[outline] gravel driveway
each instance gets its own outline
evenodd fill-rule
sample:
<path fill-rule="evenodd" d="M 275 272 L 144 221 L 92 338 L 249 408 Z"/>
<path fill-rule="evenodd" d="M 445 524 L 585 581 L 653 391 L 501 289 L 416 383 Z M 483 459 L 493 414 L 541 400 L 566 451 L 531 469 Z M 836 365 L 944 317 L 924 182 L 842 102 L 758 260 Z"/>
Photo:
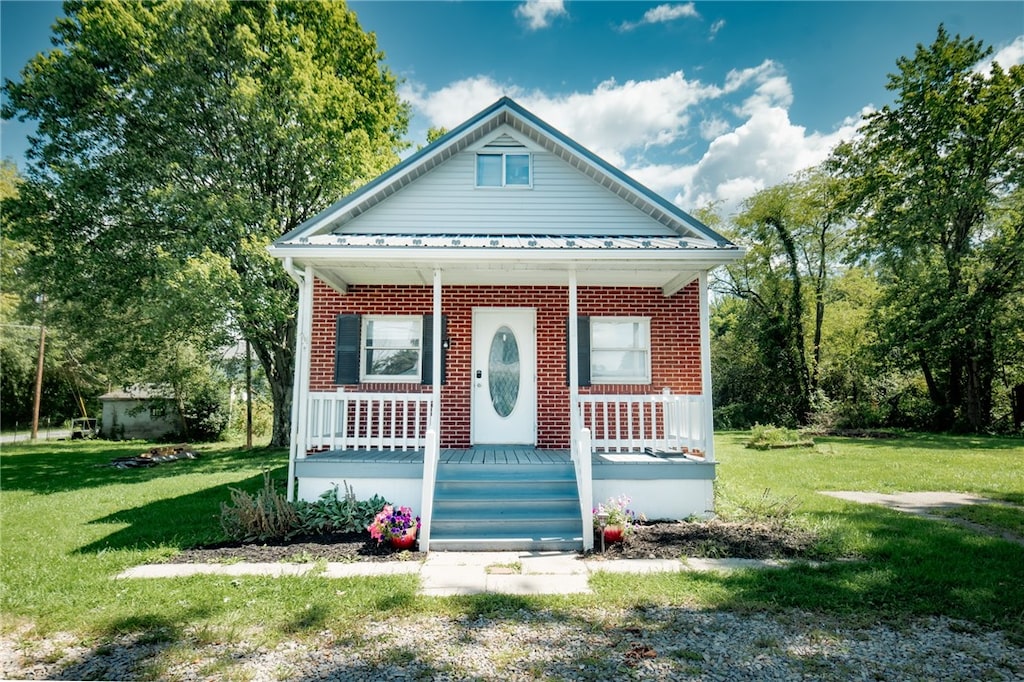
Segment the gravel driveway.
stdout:
<path fill-rule="evenodd" d="M 941 618 L 922 619 L 896 627 L 886 624 L 848 623 L 794 610 L 771 616 L 754 613 L 741 614 L 668 607 L 630 611 L 590 609 L 562 613 L 518 611 L 510 617 L 449 618 L 438 616 L 378 620 L 350 632 L 324 631 L 268 648 L 242 641 L 230 644 L 138 643 L 125 639 L 91 648 L 81 646 L 68 636 L 54 637 L 17 653 L 6 636 L 0 649 L 4 679 L 137 679 L 206 680 L 230 678 L 258 682 L 277 680 L 537 680 L 726 680 L 1024 680 L 1024 649 L 1008 641 L 1000 632 L 985 632 L 973 624 Z"/>

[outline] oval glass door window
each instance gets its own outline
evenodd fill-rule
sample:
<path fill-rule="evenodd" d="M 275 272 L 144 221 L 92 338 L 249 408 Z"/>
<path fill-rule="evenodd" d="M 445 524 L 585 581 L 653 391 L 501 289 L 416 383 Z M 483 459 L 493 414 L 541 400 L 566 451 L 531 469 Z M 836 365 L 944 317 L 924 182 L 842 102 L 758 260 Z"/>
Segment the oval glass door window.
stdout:
<path fill-rule="evenodd" d="M 501 326 L 496 332 L 492 340 L 489 353 L 488 380 L 491 401 L 496 413 L 502 417 L 508 417 L 515 409 L 520 387 L 520 361 L 518 345 L 514 333 L 506 326 Z"/>

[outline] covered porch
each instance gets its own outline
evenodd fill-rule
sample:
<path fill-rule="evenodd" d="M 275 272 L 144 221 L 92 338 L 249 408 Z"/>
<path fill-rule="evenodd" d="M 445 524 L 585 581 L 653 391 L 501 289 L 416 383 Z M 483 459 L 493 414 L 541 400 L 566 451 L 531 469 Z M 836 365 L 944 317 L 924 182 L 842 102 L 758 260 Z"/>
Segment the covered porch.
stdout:
<path fill-rule="evenodd" d="M 705 515 L 713 509 L 714 460 L 708 446 L 703 397 L 687 395 L 590 395 L 578 397 L 567 421 L 572 422 L 572 448 L 542 448 L 526 445 L 487 444 L 461 448 L 441 448 L 432 393 L 373 393 L 340 391 L 311 393 L 300 438 L 304 446 L 293 465 L 300 499 L 311 499 L 346 484 L 360 500 L 375 494 L 416 509 L 421 517 L 420 549 L 525 548 L 543 549 L 592 548 L 592 512 L 594 505 L 611 497 L 629 496 L 649 519 L 674 519 Z"/>

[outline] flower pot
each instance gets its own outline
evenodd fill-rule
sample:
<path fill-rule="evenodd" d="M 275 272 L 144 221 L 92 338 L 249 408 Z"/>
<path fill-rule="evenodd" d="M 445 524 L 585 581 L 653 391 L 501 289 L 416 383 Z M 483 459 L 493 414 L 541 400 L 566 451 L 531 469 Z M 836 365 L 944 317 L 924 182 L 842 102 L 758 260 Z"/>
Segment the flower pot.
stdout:
<path fill-rule="evenodd" d="M 614 525 L 610 526 L 606 526 L 603 530 L 605 544 L 609 544 L 622 542 L 624 537 L 624 528 L 621 526 Z"/>
<path fill-rule="evenodd" d="M 393 548 L 400 550 L 406 550 L 410 549 L 414 546 L 416 538 L 415 533 L 411 533 L 403 536 L 393 537 L 390 538 L 390 543 Z"/>

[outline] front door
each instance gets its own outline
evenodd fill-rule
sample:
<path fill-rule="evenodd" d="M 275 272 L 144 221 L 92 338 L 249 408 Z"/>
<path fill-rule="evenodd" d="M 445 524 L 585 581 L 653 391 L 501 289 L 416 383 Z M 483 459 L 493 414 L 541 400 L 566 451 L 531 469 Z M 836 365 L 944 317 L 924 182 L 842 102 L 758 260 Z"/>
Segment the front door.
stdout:
<path fill-rule="evenodd" d="M 536 441 L 536 312 L 530 308 L 478 308 L 473 310 L 472 427 L 473 444 L 523 444 L 534 445 Z"/>

